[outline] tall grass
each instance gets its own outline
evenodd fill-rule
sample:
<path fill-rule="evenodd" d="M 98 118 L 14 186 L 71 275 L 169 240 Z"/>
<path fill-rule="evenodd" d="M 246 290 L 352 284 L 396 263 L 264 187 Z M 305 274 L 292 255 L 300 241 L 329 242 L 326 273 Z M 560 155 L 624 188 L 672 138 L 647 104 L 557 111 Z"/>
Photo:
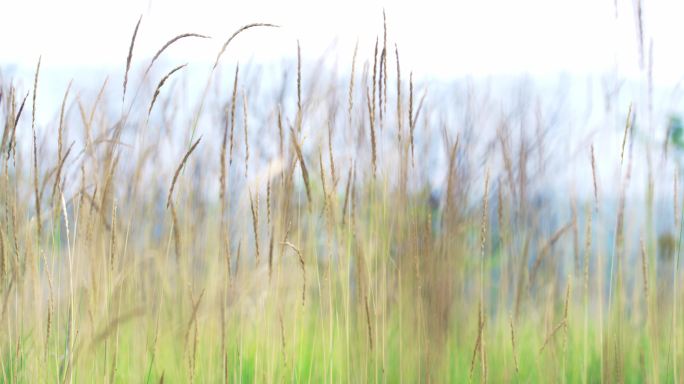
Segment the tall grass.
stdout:
<path fill-rule="evenodd" d="M 188 32 L 170 40 L 148 60 L 135 58 L 133 50 L 142 18 L 136 24 L 124 69 L 121 112 L 110 106 L 120 95 L 105 82 L 94 98 L 68 84 L 56 120 L 42 127 L 36 120 L 37 100 L 40 58 L 28 93 L 15 80 L 0 78 L 0 115 L 4 122 L 0 183 L 0 378 L 4 382 L 492 382 L 679 382 L 682 328 L 678 268 L 680 239 L 667 233 L 682 229 L 677 180 L 674 189 L 674 218 L 658 240 L 652 218 L 630 200 L 629 187 L 644 180 L 630 172 L 642 152 L 633 132 L 636 116 L 632 109 L 621 111 L 614 142 L 607 143 L 619 157 L 596 156 L 599 143 L 581 145 L 587 194 L 548 196 L 549 136 L 559 133 L 501 113 L 490 133 L 478 130 L 493 115 L 471 98 L 464 101 L 465 123 L 451 119 L 438 99 L 427 96 L 427 86 L 409 71 L 408 94 L 403 96 L 398 47 L 389 55 L 387 25 L 383 13 L 383 34 L 366 58 L 360 44 L 352 51 L 349 77 L 309 69 L 297 41 L 296 80 L 284 81 L 279 99 L 260 98 L 260 83 L 248 81 L 250 70 L 235 68 L 231 83 L 222 79 L 222 63 L 235 62 L 226 47 L 241 33 L 268 23 L 247 24 L 228 37 L 213 63 L 204 93 L 192 102 L 179 82 L 186 64 L 167 69 L 157 81 L 152 67 L 165 49 L 181 38 L 206 36 Z M 23 110 L 28 95 L 32 94 L 31 140 L 25 143 Z M 617 205 L 607 185 L 606 167 L 618 168 Z M 439 165 L 445 172 L 443 188 L 432 188 L 428 174 Z M 386 85 L 391 74 L 396 76 L 396 94 Z M 217 83 L 220 92 L 213 101 L 208 90 Z M 138 78 L 134 98 L 124 96 Z M 663 158 L 663 174 L 676 160 Z M 177 112 L 190 103 L 190 118 Z M 238 104 L 242 103 L 243 119 L 236 119 Z M 433 156 L 442 149 L 443 167 Z"/>

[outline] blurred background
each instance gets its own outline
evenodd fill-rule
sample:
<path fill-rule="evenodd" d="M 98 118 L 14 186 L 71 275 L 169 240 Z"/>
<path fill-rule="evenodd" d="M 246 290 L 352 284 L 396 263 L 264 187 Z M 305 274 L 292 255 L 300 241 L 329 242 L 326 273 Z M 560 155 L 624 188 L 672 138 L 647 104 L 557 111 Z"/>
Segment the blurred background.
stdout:
<path fill-rule="evenodd" d="M 80 0 L 52 1 L 29 0 L 7 4 L 6 15 L 10 15 L 0 27 L 3 37 L 1 64 L 33 67 L 38 56 L 43 54 L 45 67 L 87 67 L 120 66 L 127 50 L 131 32 L 139 15 L 143 13 L 145 19 L 136 48 L 138 52 L 153 52 L 161 44 L 180 31 L 192 31 L 215 37 L 212 41 L 179 45 L 167 56 L 171 59 L 200 62 L 213 60 L 214 50 L 238 26 L 254 21 L 270 22 L 283 26 L 277 34 L 253 33 L 240 39 L 230 50 L 233 57 L 264 62 L 293 56 L 292 39 L 300 39 L 305 49 L 302 54 L 309 59 L 317 59 L 332 46 L 336 46 L 344 58 L 358 39 L 362 49 L 371 47 L 375 37 L 382 34 L 382 10 L 386 11 L 389 34 L 401 49 L 404 66 L 420 74 L 452 79 L 468 75 L 481 76 L 509 74 L 554 75 L 565 73 L 576 75 L 600 75 L 617 69 L 620 75 L 632 78 L 639 76 L 639 27 L 636 14 L 642 12 L 643 43 L 648 54 L 652 39 L 655 79 L 662 84 L 673 84 L 680 80 L 684 59 L 678 52 L 680 23 L 684 9 L 684 4 L 676 1 L 661 1 L 638 5 L 636 1 L 620 0 L 590 1 L 524 0 L 513 3 L 501 0 L 463 1 L 386 2 L 374 0 L 367 1 L 323 2 L 308 0 L 282 1 L 147 1 L 125 0 L 114 3 Z"/>
<path fill-rule="evenodd" d="M 391 46 L 399 49 L 405 81 L 411 71 L 417 84 L 428 96 L 426 100 L 451 119 L 463 117 L 464 100 L 480 100 L 481 111 L 488 111 L 476 129 L 495 136 L 501 116 L 544 113 L 547 128 L 563 134 L 548 135 L 549 151 L 564 159 L 548 183 L 565 189 L 569 180 L 588 179 L 585 148 L 591 142 L 612 143 L 598 147 L 597 157 L 615 159 L 619 154 L 623 128 L 630 102 L 634 104 L 637 127 L 643 130 L 641 141 L 664 142 L 671 118 L 679 116 L 684 63 L 678 31 L 684 11 L 684 3 L 674 1 L 642 2 L 621 0 L 591 1 L 452 1 L 399 2 L 365 1 L 330 2 L 308 1 L 140 1 L 126 0 L 114 3 L 71 0 L 56 2 L 32 0 L 7 3 L 7 17 L 0 26 L 0 35 L 4 36 L 0 58 L 1 74 L 28 90 L 38 57 L 42 56 L 40 104 L 36 117 L 40 131 L 56 116 L 64 90 L 73 79 L 76 89 L 96 95 L 106 78 L 108 90 L 121 84 L 132 31 L 140 14 L 143 19 L 134 50 L 134 63 L 149 59 L 162 44 L 178 34 L 188 32 L 209 35 L 211 39 L 185 39 L 166 51 L 155 68 L 157 78 L 181 63 L 187 63 L 182 79 L 188 100 L 196 99 L 203 90 L 217 51 L 236 28 L 253 21 L 280 24 L 279 30 L 255 29 L 233 41 L 217 72 L 215 94 L 228 93 L 234 67 L 239 62 L 259 83 L 258 90 L 274 93 L 291 92 L 293 88 L 281 90 L 283 81 L 293 83 L 299 41 L 306 85 L 321 83 L 320 73 L 349 76 L 354 48 L 358 44 L 358 74 L 372 66 L 372 53 L 376 38 L 383 39 L 383 10 Z M 443 153 L 432 160 L 431 178 L 437 186 L 443 185 Z M 616 170 L 608 161 L 597 161 L 601 175 Z M 587 194 L 592 190 L 589 183 L 577 183 L 578 194 Z M 142 70 L 133 65 L 132 81 L 141 80 Z M 571 168 L 567 160 L 582 159 L 579 167 Z M 634 173 L 644 172 L 637 163 Z M 606 188 L 620 185 L 612 182 Z"/>

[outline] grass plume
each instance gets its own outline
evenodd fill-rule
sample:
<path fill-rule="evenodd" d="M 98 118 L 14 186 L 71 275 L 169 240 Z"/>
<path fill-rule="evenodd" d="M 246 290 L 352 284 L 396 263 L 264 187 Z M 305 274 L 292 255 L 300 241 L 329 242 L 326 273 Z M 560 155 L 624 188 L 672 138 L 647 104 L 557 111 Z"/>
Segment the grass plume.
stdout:
<path fill-rule="evenodd" d="M 141 14 L 135 26 L 134 30 L 129 47 L 126 62 L 126 67 L 124 75 L 123 85 L 122 102 L 125 100 L 127 90 L 128 80 L 129 73 L 132 61 L 134 47 L 140 24 L 142 20 L 142 16 Z"/>

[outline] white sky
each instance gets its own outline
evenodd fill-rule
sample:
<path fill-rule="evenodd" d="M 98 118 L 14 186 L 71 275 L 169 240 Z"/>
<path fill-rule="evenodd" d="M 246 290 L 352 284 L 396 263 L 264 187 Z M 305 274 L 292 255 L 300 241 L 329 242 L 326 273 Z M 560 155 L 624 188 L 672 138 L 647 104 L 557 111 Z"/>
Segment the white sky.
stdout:
<path fill-rule="evenodd" d="M 565 72 L 581 74 L 606 72 L 613 69 L 617 59 L 621 75 L 638 75 L 637 35 L 633 0 L 617 0 L 619 17 L 616 22 L 614 0 L 478 0 L 387 2 L 375 0 L 354 0 L 331 2 L 308 0 L 285 1 L 135 0 L 104 1 L 86 0 L 23 0 L 5 2 L 0 27 L 0 63 L 32 67 L 42 53 L 44 66 L 123 66 L 134 26 L 140 13 L 144 15 L 134 55 L 149 57 L 165 42 L 177 34 L 191 32 L 212 35 L 213 41 L 188 40 L 178 44 L 166 54 L 167 58 L 185 61 L 211 60 L 222 42 L 239 26 L 256 21 L 277 23 L 284 27 L 276 31 L 251 31 L 240 37 L 230 49 L 232 56 L 260 59 L 278 59 L 295 54 L 295 39 L 300 38 L 304 57 L 317 58 L 338 37 L 337 54 L 349 60 L 358 37 L 364 58 L 370 57 L 375 36 L 382 33 L 382 8 L 386 8 L 390 40 L 398 43 L 403 69 L 446 78 L 467 75 L 516 74 L 523 72 L 541 75 Z M 654 71 L 657 82 L 677 82 L 684 73 L 684 57 L 681 53 L 681 22 L 684 18 L 684 1 L 643 1 L 646 48 L 650 37 L 654 42 Z"/>

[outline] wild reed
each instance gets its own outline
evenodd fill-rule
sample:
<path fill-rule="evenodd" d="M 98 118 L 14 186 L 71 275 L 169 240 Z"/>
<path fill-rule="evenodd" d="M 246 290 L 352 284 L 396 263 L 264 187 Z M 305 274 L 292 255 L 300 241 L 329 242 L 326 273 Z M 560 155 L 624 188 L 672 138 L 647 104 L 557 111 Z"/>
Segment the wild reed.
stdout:
<path fill-rule="evenodd" d="M 38 181 L 39 177 L 38 170 L 37 136 L 35 122 L 36 104 L 38 81 L 42 57 L 39 57 L 35 73 L 33 90 L 32 105 L 32 123 L 33 145 L 33 171 L 34 191 L 37 227 L 37 235 L 39 239 L 42 235 L 42 231 L 41 208 Z"/>
<path fill-rule="evenodd" d="M 231 41 L 241 33 L 246 30 L 251 28 L 260 27 L 279 27 L 278 25 L 267 23 L 254 23 L 248 24 L 243 26 L 234 32 L 223 44 L 221 49 L 217 55 L 213 67 L 214 70 L 217 67 L 222 55 L 223 55 Z"/>
<path fill-rule="evenodd" d="M 145 74 L 149 73 L 149 72 L 153 65 L 156 61 L 166 49 L 176 42 L 182 39 L 190 37 L 205 39 L 210 38 L 207 36 L 195 33 L 185 33 L 176 36 L 165 43 L 155 54 L 151 60 L 145 71 Z"/>
<path fill-rule="evenodd" d="M 89 90 L 74 78 L 57 100 L 53 122 L 41 119 L 49 110 L 50 71 L 40 58 L 29 80 L 0 77 L 0 120 L 4 125 L 0 174 L 0 382 L 69 382 L 78 380 L 168 382 L 519 382 L 677 381 L 681 364 L 681 318 L 678 268 L 681 224 L 679 174 L 674 154 L 651 169 L 650 138 L 666 135 L 664 151 L 679 152 L 676 124 L 659 132 L 657 107 L 644 117 L 630 106 L 626 121 L 605 130 L 585 132 L 581 126 L 569 139 L 555 131 L 558 122 L 576 129 L 574 119 L 533 87 L 525 91 L 542 101 L 530 106 L 523 96 L 488 91 L 477 79 L 455 89 L 410 70 L 402 80 L 398 42 L 391 39 L 384 11 L 381 37 L 360 36 L 342 74 L 324 61 L 310 72 L 298 41 L 295 61 L 282 61 L 282 81 L 272 80 L 270 69 L 225 54 L 232 41 L 246 29 L 276 26 L 265 23 L 246 24 L 231 34 L 213 59 L 205 90 L 196 101 L 186 85 L 164 93 L 162 88 L 172 78 L 191 85 L 195 71 L 178 62 L 155 83 L 148 78 L 164 53 L 180 41 L 198 42 L 209 37 L 194 33 L 177 34 L 149 57 L 139 50 L 141 16 L 129 41 L 120 111 L 106 79 Z M 640 100 L 623 86 L 606 98 Z M 236 66 L 227 80 L 217 68 L 222 59 Z M 31 91 L 31 129 L 21 116 Z M 615 182 L 598 185 L 613 165 L 617 171 Z M 611 122 L 614 116 L 597 107 L 591 116 Z M 599 149 L 605 145 L 620 153 L 608 159 Z M 674 210 L 672 217 L 660 214 L 663 206 Z M 396 75 L 396 94 L 387 86 Z M 645 156 L 648 173 L 638 167 Z M 641 135 L 646 124 L 654 135 Z"/>
<path fill-rule="evenodd" d="M 123 87 L 122 100 L 122 104 L 125 100 L 126 92 L 127 91 L 128 77 L 132 61 L 134 47 L 139 28 L 142 20 L 142 16 L 141 14 L 135 26 L 134 30 L 129 47 L 128 54 L 126 61 L 126 67 L 124 75 Z"/>
<path fill-rule="evenodd" d="M 176 182 L 180 173 L 187 161 L 189 157 L 195 149 L 203 137 L 200 137 L 192 144 L 190 148 L 185 154 L 177 168 L 174 174 L 168 193 L 166 207 L 167 205 L 167 209 L 171 203 L 171 200 Z"/>
<path fill-rule="evenodd" d="M 353 55 L 352 60 L 351 72 L 349 84 L 348 103 L 348 112 L 349 126 L 352 127 L 353 107 L 354 83 L 355 76 L 356 60 L 358 49 L 358 40 L 355 46 Z M 298 97 L 300 97 L 299 90 L 300 78 L 298 73 Z M 299 59 L 299 48 L 298 50 L 298 61 Z M 299 109 L 299 103 L 298 106 Z"/>
<path fill-rule="evenodd" d="M 311 191 L 309 180 L 309 175 L 302 151 L 301 147 L 297 140 L 295 131 L 290 126 L 290 134 L 293 145 L 297 159 L 299 163 L 305 187 L 307 199 L 310 203 L 312 202 Z"/>
<path fill-rule="evenodd" d="M 148 109 L 148 119 L 154 105 L 159 95 L 160 91 L 161 88 L 168 79 L 171 76 L 176 72 L 183 68 L 187 66 L 187 63 L 176 67 L 167 73 L 158 83 L 153 95 L 152 100 Z"/>

